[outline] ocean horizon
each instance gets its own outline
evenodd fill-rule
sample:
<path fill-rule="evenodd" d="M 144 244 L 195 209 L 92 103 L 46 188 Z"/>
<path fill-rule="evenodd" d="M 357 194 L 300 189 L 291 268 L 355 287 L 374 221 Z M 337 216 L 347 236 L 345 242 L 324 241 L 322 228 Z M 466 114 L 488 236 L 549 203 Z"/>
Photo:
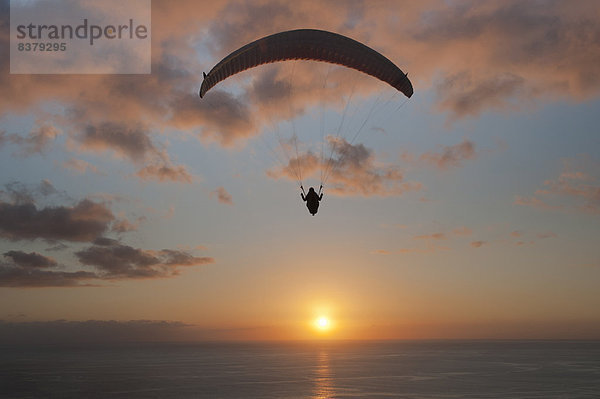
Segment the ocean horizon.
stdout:
<path fill-rule="evenodd" d="M 259 398 L 362 398 L 385 397 L 414 398 L 600 398 L 600 341 L 558 340 L 479 340 L 333 341 L 216 342 L 197 342 L 193 343 L 165 342 L 0 346 L 0 396 L 10 398 Z"/>

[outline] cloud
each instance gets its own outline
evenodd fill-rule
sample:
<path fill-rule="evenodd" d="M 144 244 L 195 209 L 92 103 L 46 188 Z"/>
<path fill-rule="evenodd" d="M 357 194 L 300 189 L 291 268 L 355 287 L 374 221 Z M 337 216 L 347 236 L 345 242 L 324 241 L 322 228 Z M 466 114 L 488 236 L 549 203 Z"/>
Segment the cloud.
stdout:
<path fill-rule="evenodd" d="M 472 241 L 470 244 L 471 247 L 475 248 L 479 248 L 483 246 L 488 244 L 488 242 L 487 241 L 483 241 L 479 240 L 477 241 Z"/>
<path fill-rule="evenodd" d="M 395 254 L 426 253 L 433 253 L 439 251 L 446 251 L 452 248 L 448 246 L 438 245 L 439 241 L 451 240 L 457 237 L 464 237 L 472 235 L 472 230 L 464 225 L 451 230 L 448 232 L 436 232 L 428 234 L 421 234 L 411 237 L 415 240 L 418 240 L 425 243 L 423 247 L 403 248 L 391 251 L 382 249 L 377 250 L 371 253 L 384 255 Z"/>
<path fill-rule="evenodd" d="M 413 239 L 434 240 L 444 240 L 453 236 L 469 236 L 472 234 L 472 230 L 466 226 L 462 226 L 451 230 L 449 233 L 441 232 L 437 232 L 429 234 L 419 235 L 413 237 Z"/>
<path fill-rule="evenodd" d="M 95 268 L 95 272 L 84 270 L 68 271 L 56 270 L 59 264 L 53 259 L 34 252 L 29 253 L 15 250 L 6 252 L 4 256 L 9 262 L 0 262 L 0 287 L 27 288 L 56 287 L 77 287 L 94 286 L 99 287 L 103 281 L 113 281 L 127 279 L 168 278 L 179 275 L 179 267 L 190 267 L 214 263 L 214 259 L 210 257 L 197 257 L 187 251 L 167 249 L 157 251 L 137 249 L 123 244 L 116 240 L 104 237 L 95 240 L 92 246 L 74 253 L 77 259 L 85 266 L 91 266 Z"/>
<path fill-rule="evenodd" d="M 517 205 L 530 206 L 536 208 L 549 210 L 553 210 L 562 209 L 562 206 L 557 206 L 551 205 L 538 198 L 534 197 L 526 197 L 516 196 L 516 197 L 513 203 Z"/>
<path fill-rule="evenodd" d="M 5 186 L 5 190 L 0 191 L 0 237 L 14 242 L 41 239 L 58 244 L 46 250 L 64 252 L 71 249 L 61 241 L 71 241 L 78 249 L 72 254 L 80 263 L 60 265 L 55 259 L 36 252 L 29 252 L 19 249 L 10 250 L 3 254 L 5 261 L 0 261 L 0 286 L 11 287 L 99 286 L 104 282 L 125 279 L 158 278 L 167 278 L 179 275 L 180 268 L 214 263 L 214 258 L 196 256 L 190 251 L 178 249 L 146 250 L 129 246 L 104 234 L 108 232 L 120 233 L 135 230 L 145 217 L 139 217 L 133 222 L 127 219 L 124 213 L 114 214 L 109 207 L 112 200 L 100 203 L 87 199 L 81 200 L 72 206 L 56 206 L 38 207 L 34 201 L 49 195 L 59 193 L 49 181 L 45 180 L 38 186 L 31 187 L 18 183 L 12 183 Z M 95 271 L 79 270 L 82 266 L 95 268 Z M 82 249 L 81 243 L 92 244 Z"/>
<path fill-rule="evenodd" d="M 454 235 L 461 236 L 468 236 L 472 234 L 472 230 L 469 228 L 465 226 L 461 226 L 463 227 L 459 227 L 452 230 L 452 234 Z"/>
<path fill-rule="evenodd" d="M 8 137 L 11 142 L 20 146 L 21 148 L 21 154 L 24 156 L 29 156 L 35 154 L 41 154 L 47 149 L 51 141 L 55 139 L 59 135 L 59 131 L 53 126 L 45 124 L 40 125 L 42 126 L 37 126 L 34 130 L 30 131 L 26 137 L 22 137 L 16 134 L 10 135 Z"/>
<path fill-rule="evenodd" d="M 483 4 L 475 1 L 464 1 L 449 7 L 439 4 L 426 13 L 422 13 L 416 23 L 408 28 L 412 33 L 412 39 L 404 46 L 406 50 L 429 48 L 430 57 L 422 57 L 415 63 L 428 70 L 416 74 L 430 73 L 437 69 L 443 77 L 437 87 L 440 109 L 449 111 L 455 117 L 476 115 L 487 109 L 506 108 L 512 101 L 526 103 L 532 99 L 555 97 L 571 98 L 577 100 L 597 95 L 600 88 L 600 67 L 592 60 L 598 58 L 600 51 L 597 46 L 598 22 L 597 8 L 593 1 L 582 2 L 576 9 L 560 2 L 545 3 L 510 1 Z M 562 61 L 558 74 L 555 67 L 557 58 Z"/>
<path fill-rule="evenodd" d="M 396 166 L 378 164 L 372 151 L 362 144 L 352 145 L 342 138 L 329 136 L 326 141 L 330 149 L 331 157 L 321 159 L 309 151 L 296 157 L 292 157 L 284 167 L 272 169 L 267 172 L 270 177 L 277 178 L 285 177 L 291 180 L 298 180 L 298 169 L 302 170 L 303 178 L 307 179 L 321 171 L 329 193 L 342 196 L 389 196 L 400 195 L 406 192 L 420 190 L 423 186 L 417 182 L 404 182 L 404 176 Z"/>
<path fill-rule="evenodd" d="M 7 51 L 0 58 L 1 114 L 13 111 L 35 115 L 49 99 L 66 111 L 56 119 L 56 127 L 86 148 L 114 152 L 134 163 L 147 162 L 136 176 L 143 179 L 152 178 L 158 181 L 186 181 L 185 173 L 165 163 L 162 170 L 157 166 L 153 155 L 157 149 L 155 137 L 175 129 L 229 147 L 259 135 L 269 123 L 287 120 L 317 106 L 341 110 L 347 93 L 353 91 L 358 99 L 380 93 L 382 87 L 368 77 L 353 79 L 347 69 L 300 62 L 294 63 L 295 67 L 258 68 L 234 81 L 234 89 L 216 87 L 202 100 L 195 94 L 205 71 L 230 52 L 248 42 L 277 31 L 304 27 L 308 19 L 315 26 L 350 36 L 381 52 L 409 73 L 418 92 L 433 89 L 437 94 L 437 109 L 449 113 L 451 118 L 473 116 L 490 109 L 512 109 L 534 101 L 563 98 L 578 101 L 597 96 L 600 90 L 600 47 L 596 44 L 600 28 L 595 1 L 580 1 L 576 7 L 560 2 L 543 3 L 515 1 L 491 2 L 464 1 L 450 4 L 435 0 L 413 4 L 401 2 L 372 2 L 367 6 L 361 2 L 322 2 L 310 0 L 291 3 L 269 2 L 255 3 L 217 0 L 209 3 L 188 1 L 157 1 L 152 2 L 153 14 L 152 75 L 104 75 L 50 76 L 9 74 L 9 59 Z M 50 135 L 39 130 L 34 136 L 22 138 L 29 153 L 42 152 Z M 7 28 L 9 22 L 9 6 L 4 0 L 0 13 L 0 23 Z M 339 188 L 339 194 L 370 192 L 372 188 Z M 0 35 L 1 47 L 8 48 L 8 33 Z M 141 121 L 152 129 L 126 124 L 131 120 Z M 292 90 L 293 104 L 283 100 Z"/>
<path fill-rule="evenodd" d="M 380 249 L 376 250 L 371 252 L 374 254 L 387 255 L 393 254 L 393 252 L 388 250 Z"/>
<path fill-rule="evenodd" d="M 425 235 L 421 235 L 413 237 L 415 239 L 423 239 L 430 240 L 428 239 L 439 240 L 443 240 L 447 238 L 445 234 L 443 233 L 432 233 L 434 234 Z"/>
<path fill-rule="evenodd" d="M 133 279 L 170 277 L 178 275 L 178 266 L 193 266 L 214 263 L 214 259 L 209 257 L 196 257 L 184 251 L 166 249 L 159 251 L 144 250 L 126 245 L 114 240 L 100 239 L 92 246 L 80 251 L 75 252 L 75 255 L 82 264 L 95 267 L 103 278 L 110 279 L 135 278 Z"/>
<path fill-rule="evenodd" d="M 0 287 L 18 287 L 25 288 L 58 287 L 64 287 L 85 286 L 92 285 L 85 282 L 99 277 L 94 273 L 83 271 L 69 272 L 42 270 L 35 268 L 29 268 L 8 264 L 0 263 Z"/>
<path fill-rule="evenodd" d="M 588 156 L 583 155 L 576 158 L 563 160 L 563 170 L 556 179 L 547 179 L 543 184 L 543 187 L 535 191 L 534 196 L 527 198 L 517 196 L 514 203 L 520 205 L 526 205 L 546 210 L 573 209 L 582 212 L 592 214 L 600 214 L 600 176 L 597 177 L 598 163 Z"/>
<path fill-rule="evenodd" d="M 104 122 L 97 126 L 91 125 L 86 126 L 80 137 L 81 142 L 86 149 L 96 151 L 98 150 L 111 149 L 135 161 L 139 161 L 145 158 L 149 154 L 157 151 L 146 131 L 139 126 L 131 127 L 124 123 Z"/>
<path fill-rule="evenodd" d="M 518 241 L 514 244 L 517 246 L 531 245 L 535 244 L 535 241 L 531 240 L 529 241 Z"/>
<path fill-rule="evenodd" d="M 58 206 L 39 209 L 32 202 L 22 203 L 10 203 L 0 201 L 0 235 L 12 241 L 41 239 L 52 240 L 62 240 L 82 242 L 91 241 L 105 232 L 115 217 L 109 208 L 104 204 L 85 199 L 72 206 Z"/>
<path fill-rule="evenodd" d="M 437 89 L 440 99 L 439 107 L 443 110 L 451 111 L 453 118 L 469 116 L 476 116 L 486 109 L 507 107 L 506 98 L 515 97 L 523 92 L 525 85 L 525 81 L 522 77 L 511 74 L 504 73 L 479 81 L 473 82 L 468 73 L 462 72 L 457 75 L 447 77 L 443 82 L 438 85 Z"/>
<path fill-rule="evenodd" d="M 434 253 L 440 251 L 448 251 L 452 248 L 446 246 L 437 245 L 432 242 L 428 241 L 426 245 L 422 247 L 405 248 L 401 248 L 396 250 L 388 250 L 382 249 L 376 250 L 372 252 L 373 254 L 384 255 L 388 255 L 397 254 L 401 255 L 412 254 L 427 254 Z"/>
<path fill-rule="evenodd" d="M 148 131 L 139 125 L 131 126 L 126 123 L 103 122 L 97 126 L 87 125 L 78 139 L 84 149 L 93 151 L 104 150 L 112 150 L 116 153 L 127 158 L 136 163 L 146 163 L 139 171 L 135 174 L 143 180 L 156 180 L 162 182 L 177 182 L 192 183 L 192 177 L 184 165 L 173 165 L 167 152 L 157 147 L 153 142 Z M 85 167 L 80 163 L 74 163 L 74 167 Z"/>
<path fill-rule="evenodd" d="M 63 162 L 62 165 L 64 168 L 75 172 L 79 174 L 84 174 L 88 171 L 98 174 L 99 170 L 93 165 L 86 161 L 79 159 L 74 158 L 70 158 L 69 160 Z"/>
<path fill-rule="evenodd" d="M 519 246 L 529 245 L 533 245 L 537 242 L 531 239 L 526 240 L 524 236 L 525 236 L 524 232 L 516 230 L 510 233 L 510 236 L 516 238 L 523 238 L 518 241 L 514 242 L 514 245 Z M 545 232 L 540 232 L 534 235 L 537 239 L 544 239 L 555 238 L 559 236 L 550 230 Z"/>
<path fill-rule="evenodd" d="M 438 109 L 448 112 L 452 118 L 474 116 L 490 109 L 516 109 L 517 104 L 526 105 L 533 100 L 553 98 L 569 98 L 577 101 L 597 95 L 600 88 L 600 68 L 597 62 L 600 52 L 597 45 L 599 26 L 596 6 L 593 1 L 583 1 L 576 8 L 559 2 L 545 3 L 513 1 L 495 2 L 485 4 L 475 1 L 465 1 L 449 4 L 443 1 L 430 1 L 412 5 L 390 2 L 371 4 L 366 7 L 360 3 L 344 4 L 303 1 L 292 4 L 268 3 L 253 4 L 233 3 L 223 9 L 209 31 L 214 40 L 215 60 L 246 43 L 273 32 L 301 27 L 300 22 L 310 17 L 316 26 L 348 35 L 373 47 L 408 71 L 417 89 L 425 90 L 432 86 L 437 93 Z M 268 92 L 275 98 L 285 92 L 284 86 L 258 84 L 253 89 L 265 99 L 269 99 Z M 557 74 L 556 59 L 561 59 L 561 68 Z"/>
<path fill-rule="evenodd" d="M 139 226 L 140 222 L 144 221 L 147 218 L 143 217 L 139 217 L 134 223 L 125 218 L 119 219 L 114 222 L 111 227 L 112 231 L 120 233 L 128 232 L 137 230 Z"/>
<path fill-rule="evenodd" d="M 54 194 L 60 194 L 48 179 L 44 179 L 37 185 L 26 185 L 16 181 L 5 184 L 4 189 L 0 189 L 0 204 L 3 200 L 9 202 L 18 204 L 27 203 L 33 203 L 37 199 L 47 197 Z"/>
<path fill-rule="evenodd" d="M 177 98 L 172 105 L 172 116 L 170 120 L 174 127 L 187 130 L 191 129 L 198 130 L 199 136 L 209 142 L 216 142 L 225 147 L 231 147 L 237 142 L 251 137 L 260 134 L 260 129 L 255 124 L 250 106 L 243 97 L 237 97 L 227 92 L 213 89 L 201 100 L 197 94 L 190 94 Z"/>
<path fill-rule="evenodd" d="M 144 180 L 157 180 L 161 182 L 169 181 L 174 182 L 192 183 L 192 177 L 185 166 L 179 165 L 172 165 L 169 163 L 159 163 L 145 166 L 136 173 L 137 176 Z"/>
<path fill-rule="evenodd" d="M 226 191 L 224 187 L 218 187 L 215 191 L 211 192 L 210 196 L 216 195 L 219 203 L 230 205 L 233 205 L 232 196 Z"/>
<path fill-rule="evenodd" d="M 20 251 L 13 251 L 4 252 L 4 256 L 11 259 L 14 264 L 20 267 L 25 268 L 42 268 L 53 267 L 57 265 L 57 263 L 54 259 L 39 254 L 35 252 L 27 253 Z"/>
<path fill-rule="evenodd" d="M 464 160 L 471 160 L 476 157 L 475 144 L 471 141 L 465 139 L 461 143 L 450 146 L 444 146 L 441 152 L 429 152 L 422 154 L 419 158 L 420 161 L 435 167 L 441 170 L 447 170 L 454 167 L 461 167 Z"/>
<path fill-rule="evenodd" d="M 600 185 L 585 184 L 579 183 L 578 179 L 573 179 L 562 175 L 556 180 L 549 180 L 543 183 L 547 187 L 543 190 L 539 190 L 535 193 L 546 195 L 551 194 L 565 197 L 575 201 L 577 203 L 576 208 L 587 213 L 600 214 Z"/>
<path fill-rule="evenodd" d="M 436 232 L 428 234 L 422 234 L 413 236 L 413 240 L 418 240 L 425 243 L 423 247 L 403 248 L 391 251 L 382 249 L 374 251 L 373 253 L 386 255 L 393 254 L 427 253 L 432 253 L 440 251 L 447 251 L 452 249 L 448 246 L 438 245 L 437 243 L 441 241 L 450 240 L 454 238 L 459 238 L 469 236 L 473 233 L 471 229 L 465 226 L 461 226 L 453 229 L 448 232 Z M 486 242 L 480 241 L 471 242 L 471 246 L 481 246 Z"/>

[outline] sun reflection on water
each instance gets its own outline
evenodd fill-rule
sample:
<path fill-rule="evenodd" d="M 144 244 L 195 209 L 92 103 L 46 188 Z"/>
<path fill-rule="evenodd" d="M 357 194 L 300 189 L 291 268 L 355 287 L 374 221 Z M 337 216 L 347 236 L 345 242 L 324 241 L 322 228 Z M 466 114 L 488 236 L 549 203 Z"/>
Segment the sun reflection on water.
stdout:
<path fill-rule="evenodd" d="M 313 397 L 315 399 L 324 399 L 333 397 L 334 392 L 332 371 L 330 370 L 329 353 L 325 350 L 320 350 L 317 356 L 315 370 L 315 387 Z"/>

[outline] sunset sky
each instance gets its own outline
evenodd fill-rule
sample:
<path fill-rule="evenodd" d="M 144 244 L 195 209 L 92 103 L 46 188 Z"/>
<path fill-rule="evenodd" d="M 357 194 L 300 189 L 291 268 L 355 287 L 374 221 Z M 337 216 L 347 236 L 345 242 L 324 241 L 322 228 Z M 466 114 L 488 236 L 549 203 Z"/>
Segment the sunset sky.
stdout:
<path fill-rule="evenodd" d="M 23 331 L 38 335 L 101 334 L 149 339 L 225 339 L 584 338 L 600 338 L 600 5 L 599 1 L 269 1 L 152 1 L 152 75 L 21 75 L 9 73 L 9 1 L 0 1 L 0 337 L 18 338 Z M 302 27 L 338 32 L 374 48 L 407 72 L 416 92 L 410 99 L 374 78 L 346 68 L 308 61 L 293 61 L 257 67 L 222 82 L 201 99 L 198 94 L 203 75 L 227 54 L 251 41 L 273 33 Z M 289 164 L 297 149 L 285 138 L 297 131 L 305 187 L 320 185 L 319 148 L 338 165 L 327 180 L 319 214 L 309 215 Z"/>

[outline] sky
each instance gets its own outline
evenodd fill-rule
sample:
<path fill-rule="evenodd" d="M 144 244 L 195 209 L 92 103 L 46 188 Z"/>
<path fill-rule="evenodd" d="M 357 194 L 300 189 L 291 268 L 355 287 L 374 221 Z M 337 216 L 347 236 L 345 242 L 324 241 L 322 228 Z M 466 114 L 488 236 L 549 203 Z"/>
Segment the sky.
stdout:
<path fill-rule="evenodd" d="M 230 1 L 152 0 L 151 74 L 58 75 L 9 74 L 9 1 L 0 1 L 0 336 L 4 342 L 87 339 L 170 340 L 414 339 L 479 338 L 600 338 L 600 245 L 600 3 L 592 1 L 448 1 Z M 204 75 L 223 57 L 247 43 L 270 34 L 300 28 L 322 29 L 351 37 L 380 52 L 408 74 L 415 91 L 410 99 L 375 78 L 347 68 L 309 61 L 290 61 L 257 67 L 224 80 L 202 98 L 197 95 Z M 311 217 L 300 197 L 297 169 L 306 188 L 324 183 L 324 196 L 318 214 Z M 327 318 L 326 328 L 318 328 L 318 318 Z"/>

